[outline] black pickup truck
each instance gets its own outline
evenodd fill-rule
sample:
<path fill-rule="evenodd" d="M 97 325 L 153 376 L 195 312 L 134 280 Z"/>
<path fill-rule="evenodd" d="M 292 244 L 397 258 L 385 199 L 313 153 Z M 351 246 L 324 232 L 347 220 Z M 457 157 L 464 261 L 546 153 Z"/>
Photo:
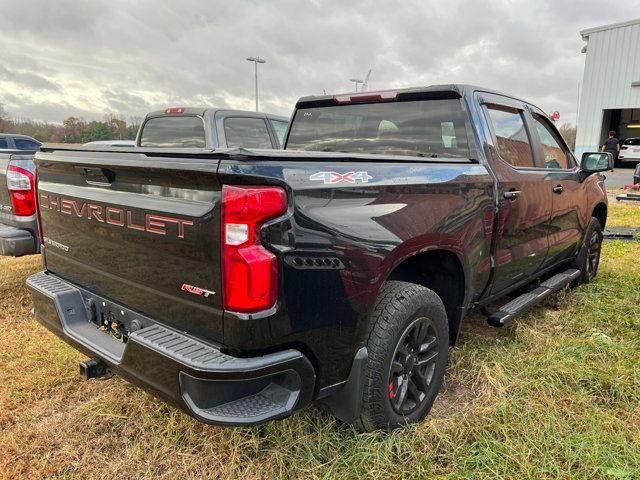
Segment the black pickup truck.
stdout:
<path fill-rule="evenodd" d="M 485 313 L 490 324 L 499 327 L 566 285 L 590 281 L 596 274 L 608 208 L 603 176 L 594 173 L 611 169 L 610 153 L 586 153 L 579 164 L 544 112 L 521 99 L 470 86 L 449 85 L 300 99 L 283 150 L 138 149 L 102 152 L 85 148 L 45 148 L 36 154 L 38 201 L 43 233 L 51 242 L 43 247 L 46 270 L 28 278 L 37 320 L 92 358 L 79 366 L 84 379 L 117 373 L 205 422 L 223 425 L 249 425 L 284 417 L 314 402 L 362 430 L 390 429 L 425 418 L 442 384 L 450 345 L 455 344 L 463 318 L 474 309 Z M 509 293 L 516 298 L 493 310 L 488 308 Z"/>

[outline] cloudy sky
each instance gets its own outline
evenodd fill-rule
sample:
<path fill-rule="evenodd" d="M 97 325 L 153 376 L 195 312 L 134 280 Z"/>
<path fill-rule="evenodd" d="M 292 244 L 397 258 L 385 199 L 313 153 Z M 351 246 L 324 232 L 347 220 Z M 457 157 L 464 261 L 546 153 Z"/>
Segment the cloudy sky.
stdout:
<path fill-rule="evenodd" d="M 458 82 L 482 85 L 524 97 L 547 111 L 560 110 L 563 121 L 574 122 L 578 87 L 584 63 L 580 29 L 628 20 L 640 11 L 640 0 L 620 2 L 587 0 L 561 1 L 424 1 L 289 0 L 255 1 L 140 0 L 134 1 L 0 0 L 0 103 L 11 117 L 60 122 L 69 115 L 101 120 L 106 113 L 141 116 L 154 109 L 180 105 L 206 105 L 244 109 L 254 109 L 253 65 L 244 58 L 257 54 L 268 61 L 260 67 L 260 110 L 289 116 L 297 98 L 305 95 L 351 91 L 350 78 L 364 77 L 371 68 L 370 89 L 377 89 Z"/>

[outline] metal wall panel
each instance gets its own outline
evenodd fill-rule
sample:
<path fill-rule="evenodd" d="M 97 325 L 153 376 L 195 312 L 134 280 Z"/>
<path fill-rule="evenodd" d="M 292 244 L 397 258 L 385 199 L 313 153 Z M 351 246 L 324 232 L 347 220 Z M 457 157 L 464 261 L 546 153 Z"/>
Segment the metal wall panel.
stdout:
<path fill-rule="evenodd" d="M 640 86 L 632 86 L 632 83 L 640 81 L 640 19 L 620 24 L 585 30 L 580 33 L 588 43 L 582 84 L 576 143 L 576 153 L 579 157 L 583 152 L 597 149 L 601 140 L 603 109 L 640 108 Z"/>

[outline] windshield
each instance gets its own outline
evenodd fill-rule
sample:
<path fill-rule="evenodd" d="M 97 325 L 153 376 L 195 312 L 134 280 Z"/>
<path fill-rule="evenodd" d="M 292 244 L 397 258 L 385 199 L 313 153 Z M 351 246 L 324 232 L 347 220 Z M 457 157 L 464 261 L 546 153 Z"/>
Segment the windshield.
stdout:
<path fill-rule="evenodd" d="M 286 148 L 293 150 L 310 150 L 336 152 L 416 156 L 433 158 L 442 157 L 462 157 L 469 158 L 469 149 L 465 125 L 465 116 L 459 99 L 447 99 L 344 105 L 301 109 L 297 110 L 291 128 Z"/>

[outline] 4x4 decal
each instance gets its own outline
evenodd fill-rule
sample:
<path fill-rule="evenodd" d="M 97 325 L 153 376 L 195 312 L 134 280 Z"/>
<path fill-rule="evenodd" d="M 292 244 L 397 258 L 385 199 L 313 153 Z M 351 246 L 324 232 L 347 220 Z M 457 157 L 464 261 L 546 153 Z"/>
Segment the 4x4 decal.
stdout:
<path fill-rule="evenodd" d="M 309 178 L 312 181 L 321 181 L 325 184 L 336 184 L 344 181 L 345 182 L 353 184 L 360 182 L 362 183 L 366 183 L 373 178 L 365 171 L 359 171 L 355 172 L 353 171 L 342 173 L 331 171 L 324 171 L 312 174 Z"/>

